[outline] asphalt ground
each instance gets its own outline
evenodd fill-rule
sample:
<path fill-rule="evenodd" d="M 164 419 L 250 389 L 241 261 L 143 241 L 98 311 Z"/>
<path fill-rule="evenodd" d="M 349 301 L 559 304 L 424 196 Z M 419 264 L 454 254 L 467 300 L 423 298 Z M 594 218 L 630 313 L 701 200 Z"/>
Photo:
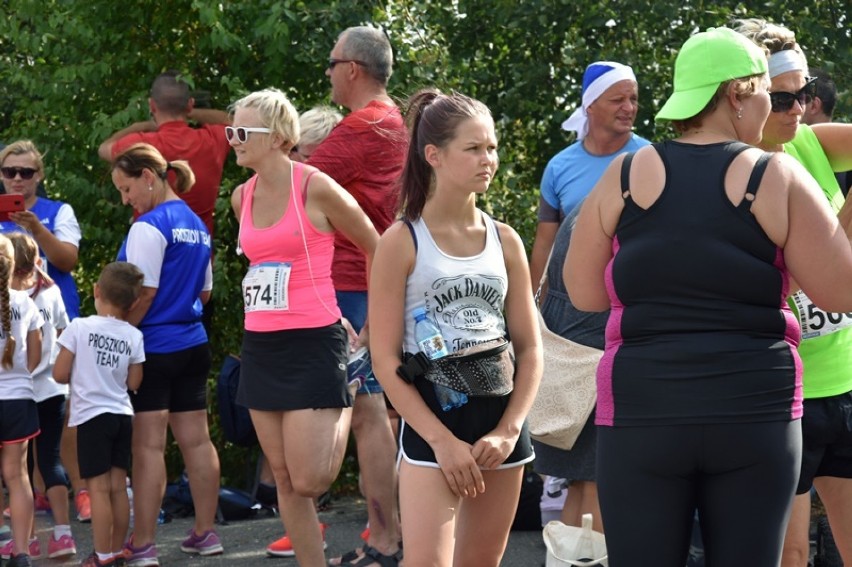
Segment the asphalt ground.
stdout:
<path fill-rule="evenodd" d="M 180 551 L 180 544 L 193 524 L 193 518 L 179 518 L 158 526 L 157 543 L 160 563 L 164 566 L 251 565 L 294 567 L 298 564 L 291 558 L 274 558 L 266 556 L 265 547 L 283 534 L 282 520 L 263 510 L 257 517 L 216 526 L 226 552 L 222 555 L 203 558 L 186 554 Z M 328 524 L 326 539 L 328 546 L 326 553 L 327 558 L 338 556 L 361 545 L 360 534 L 366 525 L 367 515 L 363 499 L 351 497 L 333 500 L 329 509 L 319 513 L 320 520 Z M 544 565 L 546 551 L 540 531 L 511 532 L 509 543 L 501 567 L 539 567 Z M 78 551 L 77 555 L 62 561 L 43 558 L 32 562 L 38 566 L 64 566 L 77 565 L 92 552 L 91 525 L 72 521 L 72 528 Z M 37 533 L 41 542 L 42 550 L 46 557 L 47 543 L 52 531 L 50 516 L 36 515 Z"/>

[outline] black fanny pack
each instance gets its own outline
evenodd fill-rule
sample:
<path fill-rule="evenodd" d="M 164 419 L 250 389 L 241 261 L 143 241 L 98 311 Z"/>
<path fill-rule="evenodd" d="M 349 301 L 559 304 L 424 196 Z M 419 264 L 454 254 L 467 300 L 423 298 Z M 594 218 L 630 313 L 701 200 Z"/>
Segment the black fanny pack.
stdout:
<path fill-rule="evenodd" d="M 510 393 L 513 389 L 513 382 L 515 367 L 509 348 L 509 343 L 504 337 L 475 345 L 439 359 L 430 361 L 423 353 L 405 353 L 403 358 L 405 363 L 397 369 L 397 374 L 410 384 L 416 378 L 421 377 L 433 383 L 473 396 L 502 396 Z"/>

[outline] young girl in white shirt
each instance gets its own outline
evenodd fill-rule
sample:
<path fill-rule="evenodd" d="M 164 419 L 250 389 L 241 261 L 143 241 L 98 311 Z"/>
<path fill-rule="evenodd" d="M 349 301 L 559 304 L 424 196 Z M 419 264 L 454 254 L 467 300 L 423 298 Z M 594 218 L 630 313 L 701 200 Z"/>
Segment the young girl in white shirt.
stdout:
<path fill-rule="evenodd" d="M 2 356 L 0 367 L 0 464 L 9 495 L 13 536 L 13 543 L 7 567 L 31 566 L 28 550 L 28 540 L 33 524 L 33 496 L 27 469 L 27 442 L 39 433 L 38 413 L 33 390 L 32 372 L 38 365 L 41 359 L 41 330 L 44 321 L 34 303 L 25 292 L 10 289 L 14 265 L 14 250 L 8 238 L 3 235 L 0 239 L 0 349 Z"/>
<path fill-rule="evenodd" d="M 27 469 L 33 470 L 33 456 L 32 451 L 36 451 L 38 469 L 44 482 L 44 491 L 49 502 L 54 521 L 53 535 L 48 542 L 48 558 L 55 559 L 75 554 L 76 547 L 71 531 L 69 516 L 69 497 L 66 472 L 60 460 L 60 448 L 64 424 L 68 386 L 56 383 L 52 376 L 53 366 L 58 352 L 57 337 L 68 324 L 68 317 L 59 287 L 54 282 L 41 268 L 42 263 L 36 241 L 30 236 L 21 232 L 7 233 L 15 252 L 15 268 L 12 278 L 12 288 L 26 292 L 34 302 L 43 318 L 41 361 L 33 372 L 33 386 L 41 433 L 31 446 Z"/>

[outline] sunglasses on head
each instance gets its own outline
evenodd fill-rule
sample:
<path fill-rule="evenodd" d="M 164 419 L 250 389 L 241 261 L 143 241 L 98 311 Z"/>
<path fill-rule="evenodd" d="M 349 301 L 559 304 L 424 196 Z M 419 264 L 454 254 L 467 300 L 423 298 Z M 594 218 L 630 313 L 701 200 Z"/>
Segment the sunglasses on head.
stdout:
<path fill-rule="evenodd" d="M 783 91 L 770 93 L 771 108 L 772 112 L 788 112 L 793 106 L 797 100 L 803 108 L 812 101 L 815 95 L 816 87 L 816 78 L 808 78 L 806 83 L 801 89 L 794 93 L 787 92 Z"/>
<path fill-rule="evenodd" d="M 22 180 L 31 180 L 38 170 L 33 168 L 25 167 L 0 167 L 0 172 L 5 179 L 13 180 L 19 174 Z"/>
<path fill-rule="evenodd" d="M 250 133 L 271 133 L 270 128 L 248 127 L 236 127 L 226 126 L 225 131 L 226 137 L 229 142 L 236 138 L 239 143 L 246 143 Z"/>

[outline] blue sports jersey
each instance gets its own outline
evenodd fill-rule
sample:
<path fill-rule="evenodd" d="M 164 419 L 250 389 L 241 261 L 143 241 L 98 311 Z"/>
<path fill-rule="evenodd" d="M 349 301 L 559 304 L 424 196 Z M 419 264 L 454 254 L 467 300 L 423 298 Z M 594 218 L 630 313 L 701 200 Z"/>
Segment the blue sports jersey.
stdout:
<path fill-rule="evenodd" d="M 145 286 L 158 288 L 151 306 L 139 326 L 144 335 L 146 353 L 167 353 L 181 351 L 207 342 L 206 332 L 201 322 L 202 304 L 199 297 L 204 287 L 207 271 L 211 256 L 211 238 L 203 222 L 182 200 L 172 200 L 163 203 L 138 218 L 136 222 L 149 225 L 156 230 L 131 230 L 121 247 L 117 260 L 138 264 L 145 264 L 142 255 L 144 250 L 158 251 L 164 248 L 159 280 L 151 283 L 150 274 L 145 273 Z M 151 238 L 163 238 L 160 243 Z"/>
<path fill-rule="evenodd" d="M 60 289 L 62 297 L 69 319 L 73 319 L 80 316 L 80 302 L 75 281 L 71 273 L 61 271 L 46 259 L 41 248 L 38 253 L 45 259 L 48 274 L 54 281 Z M 51 234 L 55 234 L 55 221 L 58 211 L 65 203 L 40 197 L 29 211 L 37 216 L 42 224 Z M 11 221 L 0 222 L 0 232 L 4 233 L 19 232 L 26 232 L 22 227 Z"/>

